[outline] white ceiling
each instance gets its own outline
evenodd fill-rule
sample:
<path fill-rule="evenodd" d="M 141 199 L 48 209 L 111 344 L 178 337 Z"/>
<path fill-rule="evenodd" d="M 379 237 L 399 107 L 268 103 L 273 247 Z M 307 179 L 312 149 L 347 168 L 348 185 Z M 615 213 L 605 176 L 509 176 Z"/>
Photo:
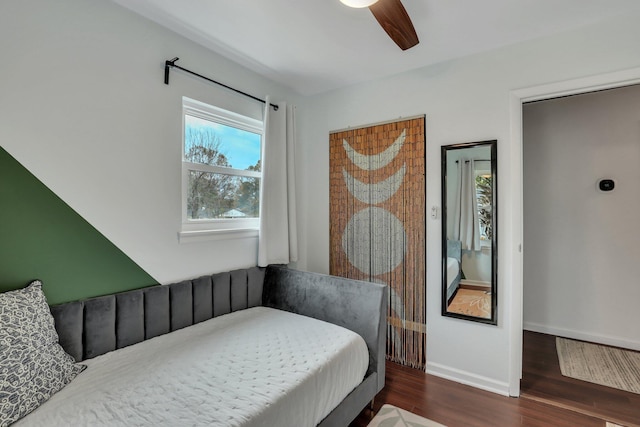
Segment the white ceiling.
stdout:
<path fill-rule="evenodd" d="M 402 0 L 415 26 L 420 42 L 416 47 L 403 52 L 387 36 L 368 9 L 352 9 L 335 0 L 113 0 L 120 4 L 303 95 L 315 94 L 499 47 L 572 29 L 623 14 L 640 12 L 640 0 Z"/>

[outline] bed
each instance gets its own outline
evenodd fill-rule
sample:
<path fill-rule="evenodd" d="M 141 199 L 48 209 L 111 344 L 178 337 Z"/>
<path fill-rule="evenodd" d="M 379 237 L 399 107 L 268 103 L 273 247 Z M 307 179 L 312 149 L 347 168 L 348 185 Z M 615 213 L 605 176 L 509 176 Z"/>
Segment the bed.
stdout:
<path fill-rule="evenodd" d="M 447 303 L 450 303 L 458 288 L 462 277 L 461 260 L 461 242 L 454 240 L 447 240 L 447 263 L 446 267 L 447 289 L 446 293 L 447 299 Z"/>
<path fill-rule="evenodd" d="M 94 425 L 332 426 L 347 426 L 384 385 L 384 351 L 387 290 L 384 286 L 293 270 L 278 266 L 270 266 L 266 269 L 254 268 L 223 273 L 165 286 L 158 286 L 51 307 L 61 345 L 74 360 L 87 368 L 45 403 L 18 422 L 15 426 Z"/>

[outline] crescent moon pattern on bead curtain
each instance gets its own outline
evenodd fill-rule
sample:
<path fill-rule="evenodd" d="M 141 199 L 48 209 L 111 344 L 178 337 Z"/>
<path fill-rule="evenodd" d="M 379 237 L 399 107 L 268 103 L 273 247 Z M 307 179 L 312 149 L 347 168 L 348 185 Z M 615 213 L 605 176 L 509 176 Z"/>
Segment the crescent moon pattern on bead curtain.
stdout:
<path fill-rule="evenodd" d="M 330 133 L 330 274 L 389 285 L 387 359 L 416 368 L 425 368 L 426 341 L 425 208 L 425 143 L 424 116 L 394 122 Z"/>

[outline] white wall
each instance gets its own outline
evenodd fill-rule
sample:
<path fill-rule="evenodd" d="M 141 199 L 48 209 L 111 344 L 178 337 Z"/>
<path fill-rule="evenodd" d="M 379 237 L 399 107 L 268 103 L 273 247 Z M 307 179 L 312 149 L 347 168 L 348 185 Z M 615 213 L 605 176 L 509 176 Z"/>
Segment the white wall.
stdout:
<path fill-rule="evenodd" d="M 637 267 L 640 256 L 640 228 L 638 224 L 640 205 L 640 86 L 627 87 L 528 104 L 523 108 L 524 170 L 524 237 L 527 243 L 524 258 L 524 324 L 527 329 L 640 350 L 640 312 L 636 309 L 640 296 Z M 612 193 L 598 192 L 595 182 L 603 177 L 616 180 L 616 187 Z"/>
<path fill-rule="evenodd" d="M 441 286 L 440 219 L 427 219 L 427 323 L 428 333 L 427 360 L 429 372 L 505 394 L 517 392 L 519 373 L 516 351 L 521 319 L 519 308 L 518 272 L 520 233 L 518 216 L 521 190 L 518 186 L 519 147 L 511 145 L 510 92 L 517 89 L 639 66 L 640 61 L 638 16 L 628 16 L 596 26 L 429 67 L 310 98 L 300 110 L 302 166 L 305 195 L 304 209 L 305 231 L 303 246 L 307 249 L 305 268 L 327 273 L 329 266 L 328 159 L 328 133 L 333 130 L 426 113 L 427 167 L 427 209 L 440 205 L 440 145 L 491 139 L 498 139 L 498 252 L 499 256 L 498 287 L 498 326 L 491 326 L 440 316 Z"/>
<path fill-rule="evenodd" d="M 297 101 L 287 90 L 109 1 L 101 0 L 26 0 L 0 2 L 0 52 L 3 62 L 0 68 L 0 144 L 80 214 L 156 279 L 163 283 L 214 272 L 257 265 L 257 242 L 256 238 L 179 244 L 177 235 L 181 224 L 181 97 L 186 96 L 261 119 L 263 105 L 177 71 L 172 71 L 169 86 L 163 83 L 164 61 L 179 56 L 178 64 L 260 97 L 270 93 L 275 100 Z"/>

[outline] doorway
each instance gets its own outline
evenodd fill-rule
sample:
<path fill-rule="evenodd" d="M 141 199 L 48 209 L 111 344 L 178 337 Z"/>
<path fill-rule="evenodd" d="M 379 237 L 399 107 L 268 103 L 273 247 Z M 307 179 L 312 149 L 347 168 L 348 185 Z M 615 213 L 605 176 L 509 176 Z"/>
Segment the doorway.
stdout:
<path fill-rule="evenodd" d="M 506 279 L 510 281 L 511 285 L 505 299 L 505 303 L 510 307 L 510 317 L 509 322 L 510 332 L 509 392 L 511 396 L 520 396 L 520 380 L 522 375 L 523 333 L 523 257 L 522 253 L 523 237 L 523 171 L 522 167 L 523 139 L 522 109 L 523 103 L 534 101 L 631 85 L 640 83 L 640 68 L 627 70 L 550 84 L 515 90 L 510 93 L 510 117 L 511 129 L 510 138 L 511 146 L 509 158 L 511 165 L 512 178 L 509 193 L 511 201 L 510 209 L 513 220 L 511 227 L 509 246 L 515 250 L 505 256 L 506 260 L 510 265 Z"/>
<path fill-rule="evenodd" d="M 640 346 L 636 326 L 640 320 L 634 305 L 640 296 L 635 283 L 635 265 L 640 254 L 636 244 L 640 234 L 636 225 L 636 213 L 640 207 L 640 169 L 637 165 L 640 154 L 638 115 L 640 108 L 640 86 L 632 85 L 531 102 L 523 104 L 523 238 L 526 244 L 523 260 L 523 377 L 521 384 L 522 397 L 573 410 L 582 414 L 627 425 L 640 417 L 640 395 L 569 378 L 561 374 L 556 348 L 556 336 L 634 349 Z"/>
<path fill-rule="evenodd" d="M 523 238 L 526 242 L 523 264 L 523 327 L 528 330 L 640 351 L 640 336 L 636 325 L 640 323 L 637 302 L 640 298 L 636 269 L 640 253 L 637 243 L 640 239 L 637 217 L 640 210 L 640 126 L 640 85 L 627 86 L 532 102 L 523 104 Z"/>

